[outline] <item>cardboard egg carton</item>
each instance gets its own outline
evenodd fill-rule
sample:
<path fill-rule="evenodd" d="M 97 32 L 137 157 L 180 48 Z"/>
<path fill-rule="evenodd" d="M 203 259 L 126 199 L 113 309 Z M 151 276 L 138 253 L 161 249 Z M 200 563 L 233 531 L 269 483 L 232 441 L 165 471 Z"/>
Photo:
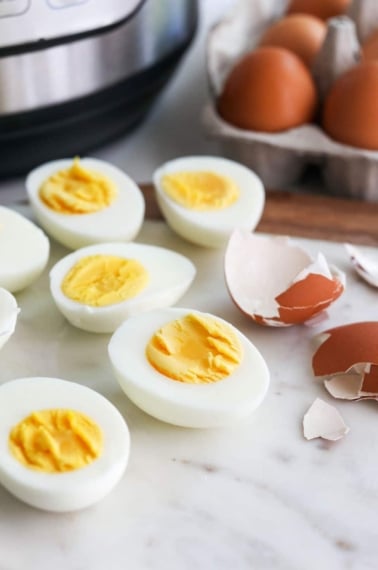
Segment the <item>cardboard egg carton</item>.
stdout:
<path fill-rule="evenodd" d="M 207 46 L 207 68 L 212 100 L 205 109 L 203 117 L 205 128 L 209 135 L 219 140 L 224 154 L 249 166 L 260 176 L 267 187 L 274 188 L 289 187 L 297 181 L 307 166 L 314 164 L 319 166 L 326 185 L 333 194 L 374 201 L 378 201 L 378 151 L 370 151 L 338 143 L 330 138 L 317 124 L 309 124 L 273 134 L 239 129 L 226 122 L 216 112 L 216 101 L 232 68 L 241 57 L 258 45 L 260 37 L 267 27 L 285 14 L 288 0 L 239 0 L 233 14 L 221 21 L 210 31 Z M 352 0 L 348 15 L 330 19 L 324 44 L 313 65 L 312 72 L 318 91 L 320 104 L 333 81 L 361 59 L 361 43 L 378 25 L 378 0 Z"/>

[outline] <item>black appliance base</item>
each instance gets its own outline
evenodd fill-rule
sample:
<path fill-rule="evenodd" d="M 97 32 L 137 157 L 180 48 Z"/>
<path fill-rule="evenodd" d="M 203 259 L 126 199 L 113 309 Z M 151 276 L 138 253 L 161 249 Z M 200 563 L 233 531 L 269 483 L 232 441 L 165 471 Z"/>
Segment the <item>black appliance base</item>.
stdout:
<path fill-rule="evenodd" d="M 85 154 L 90 150 L 116 138 L 136 127 L 145 117 L 172 74 L 190 43 L 191 39 L 153 66 L 113 86 L 95 94 L 67 103 L 26 113 L 0 117 L 0 179 L 23 174 L 42 163 L 51 160 Z"/>

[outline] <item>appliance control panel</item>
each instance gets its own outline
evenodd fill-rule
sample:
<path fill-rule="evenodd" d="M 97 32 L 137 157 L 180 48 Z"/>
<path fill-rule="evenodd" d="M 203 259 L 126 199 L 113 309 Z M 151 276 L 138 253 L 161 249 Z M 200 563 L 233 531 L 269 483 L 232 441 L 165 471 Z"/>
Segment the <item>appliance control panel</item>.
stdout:
<path fill-rule="evenodd" d="M 123 20 L 139 8 L 144 0 L 0 0 L 0 49 L 10 47 L 37 42 L 57 39 L 87 32 L 94 32 Z"/>

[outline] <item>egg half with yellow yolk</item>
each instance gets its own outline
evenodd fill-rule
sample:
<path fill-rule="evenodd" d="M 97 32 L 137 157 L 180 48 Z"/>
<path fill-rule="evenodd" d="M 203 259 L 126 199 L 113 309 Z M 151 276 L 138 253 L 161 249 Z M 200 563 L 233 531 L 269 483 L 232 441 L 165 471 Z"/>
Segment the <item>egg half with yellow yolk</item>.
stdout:
<path fill-rule="evenodd" d="M 199 156 L 192 156 L 175 159 L 164 164 L 155 172 L 153 177 L 157 201 L 168 224 L 177 234 L 191 242 L 208 247 L 221 247 L 226 244 L 230 235 L 235 228 L 242 228 L 249 231 L 253 231 L 261 218 L 265 201 L 265 192 L 262 182 L 254 172 L 239 163 L 219 157 Z"/>
<path fill-rule="evenodd" d="M 247 417 L 264 400 L 269 384 L 269 371 L 261 354 L 249 340 L 231 324 L 211 314 L 182 308 L 168 308 L 154 311 L 128 319 L 113 334 L 108 347 L 109 355 L 116 378 L 126 395 L 142 410 L 160 420 L 183 427 L 214 427 L 226 425 L 236 420 Z"/>
<path fill-rule="evenodd" d="M 96 243 L 119 241 L 131 241 L 138 234 L 144 218 L 145 205 L 143 196 L 139 188 L 133 180 L 119 168 L 104 161 L 92 158 L 66 159 L 49 162 L 34 169 L 27 177 L 26 188 L 32 210 L 42 228 L 57 241 L 70 249 L 75 249 Z"/>
<path fill-rule="evenodd" d="M 99 333 L 112 333 L 127 318 L 136 314 L 158 308 L 173 305 L 184 295 L 195 277 L 196 269 L 192 262 L 181 254 L 161 247 L 135 243 L 104 243 L 79 249 L 57 262 L 50 272 L 50 290 L 57 307 L 72 325 L 87 331 Z"/>
<path fill-rule="evenodd" d="M 90 506 L 105 497 L 121 479 L 127 466 L 130 443 L 128 427 L 118 410 L 105 398 L 97 392 L 79 384 L 55 378 L 33 377 L 10 381 L 0 386 L 0 482 L 8 491 L 27 504 L 44 510 L 60 512 L 77 510 Z"/>

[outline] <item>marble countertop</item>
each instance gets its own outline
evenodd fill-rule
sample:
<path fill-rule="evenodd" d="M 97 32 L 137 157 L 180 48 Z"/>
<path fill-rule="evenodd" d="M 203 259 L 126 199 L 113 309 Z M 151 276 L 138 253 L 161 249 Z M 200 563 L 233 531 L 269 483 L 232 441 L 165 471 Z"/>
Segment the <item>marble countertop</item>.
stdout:
<path fill-rule="evenodd" d="M 348 286 L 345 294 L 329 309 L 328 320 L 314 327 L 300 326 L 283 329 L 263 328 L 251 322 L 238 311 L 228 296 L 223 280 L 223 251 L 203 249 L 185 242 L 173 234 L 163 222 L 150 220 L 145 222 L 137 241 L 173 248 L 191 258 L 197 266 L 197 278 L 179 305 L 211 312 L 232 322 L 254 342 L 267 361 L 271 374 L 271 384 L 267 398 L 248 420 L 223 429 L 193 430 L 174 427 L 150 418 L 127 400 L 113 376 L 107 356 L 108 335 L 96 335 L 77 330 L 68 324 L 55 308 L 48 291 L 48 270 L 29 288 L 17 296 L 21 311 L 16 332 L 1 353 L 0 382 L 32 375 L 54 376 L 88 385 L 104 395 L 124 414 L 131 432 L 131 454 L 126 474 L 111 494 L 94 507 L 71 514 L 51 514 L 28 507 L 0 488 L 0 569 L 5 570 L 44 568 L 83 570 L 117 569 L 146 570 L 225 569 L 242 570 L 259 569 L 296 570 L 324 568 L 362 570 L 375 568 L 376 515 L 378 507 L 378 451 L 375 433 L 377 402 L 335 402 L 314 379 L 311 371 L 312 337 L 325 328 L 358 320 L 370 320 L 377 317 L 377 292 L 357 278 L 350 267 L 342 244 L 299 239 L 311 253 L 322 250 L 330 262 L 347 272 Z M 342 441 L 331 443 L 321 439 L 306 441 L 302 433 L 302 416 L 317 396 L 337 406 L 351 430 Z M 49 267 L 67 251 L 54 244 Z"/>
<path fill-rule="evenodd" d="M 193 430 L 174 427 L 147 416 L 127 400 L 113 377 L 107 355 L 109 336 L 88 334 L 71 327 L 56 310 L 48 292 L 48 268 L 33 286 L 16 296 L 21 308 L 17 331 L 1 352 L 0 382 L 32 375 L 55 376 L 89 385 L 112 401 L 126 418 L 131 434 L 131 454 L 126 474 L 112 493 L 97 505 L 80 512 L 60 515 L 42 512 L 22 504 L 0 487 L 0 570 L 24 570 L 52 568 L 56 570 L 192 570 L 319 570 L 372 570 L 377 567 L 375 547 L 378 504 L 378 445 L 375 433 L 377 402 L 335 402 L 314 379 L 311 371 L 312 337 L 320 330 L 348 322 L 377 319 L 377 292 L 359 280 L 350 267 L 342 244 L 299 239 L 313 253 L 319 249 L 347 275 L 347 292 L 330 308 L 327 321 L 315 327 L 300 326 L 282 330 L 258 327 L 239 313 L 226 292 L 223 275 L 223 252 L 198 248 L 175 237 L 163 222 L 151 219 L 145 223 L 137 241 L 174 248 L 191 258 L 197 266 L 197 279 L 179 305 L 209 311 L 232 322 L 253 341 L 265 357 L 271 373 L 271 385 L 266 400 L 248 420 L 223 429 Z M 138 181 L 150 181 L 153 170 L 167 159 L 186 154 L 218 153 L 214 142 L 204 139 L 199 116 L 207 95 L 204 49 L 207 28 L 232 4 L 232 0 L 201 0 L 201 24 L 195 43 L 174 78 L 145 123 L 136 132 L 92 153 L 121 167 Z M 302 432 L 302 417 L 317 396 L 337 406 L 351 430 L 344 439 L 334 443 L 321 440 L 305 441 Z M 25 195 L 23 179 L 0 183 L 0 202 L 9 204 Z M 49 267 L 67 251 L 54 244 Z M 377 250 L 365 249 L 375 255 Z"/>

